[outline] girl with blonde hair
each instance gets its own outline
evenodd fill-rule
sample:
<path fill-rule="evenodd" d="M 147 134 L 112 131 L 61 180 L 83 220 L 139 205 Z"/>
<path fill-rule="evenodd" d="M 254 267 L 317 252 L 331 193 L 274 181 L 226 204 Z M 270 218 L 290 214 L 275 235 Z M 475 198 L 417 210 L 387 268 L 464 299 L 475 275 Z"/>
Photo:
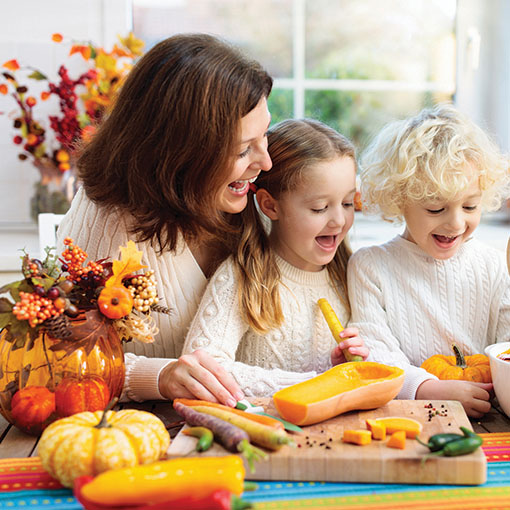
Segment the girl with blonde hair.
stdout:
<path fill-rule="evenodd" d="M 482 353 L 487 345 L 510 340 L 510 279 L 506 270 L 503 253 L 479 242 L 473 235 L 480 221 L 482 210 L 496 210 L 510 193 L 509 162 L 481 129 L 451 105 L 440 105 L 423 111 L 415 117 L 388 125 L 365 152 L 361 174 L 361 191 L 364 207 L 370 212 L 379 212 L 387 221 L 405 221 L 405 232 L 382 245 L 359 249 L 351 258 L 348 267 L 349 294 L 352 310 L 352 325 L 357 326 L 371 351 L 370 360 L 399 366 L 406 370 L 406 379 L 398 398 L 459 400 L 469 416 L 479 417 L 489 410 L 492 386 L 489 381 L 477 382 L 441 379 L 419 367 L 424 361 L 435 354 L 452 355 L 452 343 L 466 355 Z"/>
<path fill-rule="evenodd" d="M 322 123 L 308 119 L 282 121 L 268 131 L 268 148 L 273 164 L 272 171 L 259 176 L 256 183 L 256 200 L 250 200 L 246 208 L 238 217 L 241 223 L 242 235 L 237 252 L 223 263 L 211 280 L 190 328 L 184 348 L 184 353 L 199 349 L 209 353 L 230 373 L 248 396 L 269 396 L 280 388 L 305 380 L 345 360 L 342 349 L 366 358 L 368 352 L 354 327 L 343 331 L 344 340 L 337 347 L 317 304 L 318 299 L 326 298 L 337 312 L 342 322 L 347 323 L 350 314 L 347 296 L 346 266 L 351 252 L 346 237 L 353 222 L 356 166 L 353 146 L 346 138 Z"/>

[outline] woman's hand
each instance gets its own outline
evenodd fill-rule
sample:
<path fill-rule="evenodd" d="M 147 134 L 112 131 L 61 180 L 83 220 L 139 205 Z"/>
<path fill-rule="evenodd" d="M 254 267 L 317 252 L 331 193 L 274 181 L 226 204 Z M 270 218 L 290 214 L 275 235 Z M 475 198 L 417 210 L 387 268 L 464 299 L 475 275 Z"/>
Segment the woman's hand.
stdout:
<path fill-rule="evenodd" d="M 480 418 L 490 410 L 491 405 L 489 400 L 491 396 L 493 386 L 492 383 L 482 383 L 458 380 L 439 380 L 431 379 L 423 382 L 418 388 L 415 398 L 425 400 L 455 400 L 460 401 L 469 417 L 476 418 Z"/>
<path fill-rule="evenodd" d="M 183 355 L 175 361 L 164 367 L 159 376 L 159 390 L 162 396 L 170 400 L 177 398 L 192 398 L 217 402 L 234 407 L 238 401 L 244 399 L 244 394 L 232 375 L 227 372 L 211 355 L 202 350 L 197 350 L 190 354 Z"/>
<path fill-rule="evenodd" d="M 340 342 L 333 350 L 331 354 L 331 359 L 333 367 L 334 366 L 347 361 L 342 351 L 346 349 L 353 355 L 358 355 L 362 357 L 365 362 L 369 354 L 369 349 L 365 345 L 363 339 L 358 336 L 359 332 L 358 328 L 346 328 L 340 333 L 340 337 L 345 339 Z"/>

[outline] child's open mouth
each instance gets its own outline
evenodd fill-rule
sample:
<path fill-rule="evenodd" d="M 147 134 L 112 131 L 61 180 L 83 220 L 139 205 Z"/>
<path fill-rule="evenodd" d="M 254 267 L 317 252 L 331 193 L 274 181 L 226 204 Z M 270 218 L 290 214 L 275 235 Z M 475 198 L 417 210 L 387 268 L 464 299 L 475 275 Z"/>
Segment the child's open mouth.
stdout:
<path fill-rule="evenodd" d="M 318 236 L 315 238 L 318 245 L 322 248 L 326 250 L 329 250 L 336 249 L 337 240 L 337 236 L 335 235 L 330 235 L 328 236 Z"/>
<path fill-rule="evenodd" d="M 435 234 L 433 234 L 433 236 L 439 246 L 447 248 L 452 246 L 459 237 L 460 236 L 447 236 Z"/>

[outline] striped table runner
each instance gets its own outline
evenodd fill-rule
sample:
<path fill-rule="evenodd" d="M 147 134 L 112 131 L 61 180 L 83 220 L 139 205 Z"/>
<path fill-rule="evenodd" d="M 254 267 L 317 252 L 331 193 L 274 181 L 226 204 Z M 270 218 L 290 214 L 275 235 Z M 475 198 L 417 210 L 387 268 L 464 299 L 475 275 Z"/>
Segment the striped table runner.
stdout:
<path fill-rule="evenodd" d="M 459 486 L 375 484 L 324 483 L 320 482 L 258 482 L 258 488 L 255 492 L 245 493 L 244 498 L 253 502 L 255 510 L 297 509 L 316 510 L 402 510 L 407 509 L 428 510 L 432 507 L 436 510 L 508 510 L 510 506 L 510 433 L 481 434 L 484 440 L 482 447 L 487 457 L 488 465 L 488 478 L 486 484 L 479 486 Z M 64 488 L 44 471 L 38 457 L 0 459 L 0 509 L 27 508 L 38 510 L 46 509 L 69 510 L 78 510 L 82 508 L 72 495 L 71 491 Z"/>

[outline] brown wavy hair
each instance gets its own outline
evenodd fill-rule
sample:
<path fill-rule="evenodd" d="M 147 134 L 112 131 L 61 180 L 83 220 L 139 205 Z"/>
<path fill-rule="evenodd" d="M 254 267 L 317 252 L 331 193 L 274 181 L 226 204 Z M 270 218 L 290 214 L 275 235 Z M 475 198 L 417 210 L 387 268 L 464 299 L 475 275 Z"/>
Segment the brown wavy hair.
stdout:
<path fill-rule="evenodd" d="M 88 146 L 84 149 L 78 162 L 79 176 L 90 199 L 102 206 L 117 208 L 133 216 L 133 232 L 141 242 L 150 240 L 158 250 L 175 250 L 181 232 L 186 242 L 207 237 L 225 241 L 235 233 L 233 217 L 218 210 L 218 197 L 233 165 L 240 131 L 240 119 L 254 109 L 262 98 L 268 96 L 272 87 L 272 79 L 259 63 L 245 57 L 235 48 L 215 37 L 203 34 L 185 34 L 171 37 L 159 43 L 142 57 L 128 76 L 111 111 Z"/>
<path fill-rule="evenodd" d="M 294 191 L 301 182 L 308 169 L 318 163 L 344 156 L 350 157 L 356 162 L 354 145 L 345 137 L 323 123 L 308 119 L 302 120 L 287 120 L 274 125 L 268 132 L 268 149 L 273 165 L 270 172 L 262 172 L 255 183 L 258 188 L 265 188 L 277 201 L 283 193 Z M 265 226 L 254 200 L 248 200 L 248 206 L 240 215 L 243 229 L 237 252 L 234 259 L 239 276 L 240 305 L 243 316 L 252 329 L 261 334 L 280 326 L 284 320 L 281 307 L 279 288 L 281 277 Z M 341 299 L 348 310 L 346 269 L 348 260 L 352 252 L 347 238 L 344 238 L 327 269 Z"/>

